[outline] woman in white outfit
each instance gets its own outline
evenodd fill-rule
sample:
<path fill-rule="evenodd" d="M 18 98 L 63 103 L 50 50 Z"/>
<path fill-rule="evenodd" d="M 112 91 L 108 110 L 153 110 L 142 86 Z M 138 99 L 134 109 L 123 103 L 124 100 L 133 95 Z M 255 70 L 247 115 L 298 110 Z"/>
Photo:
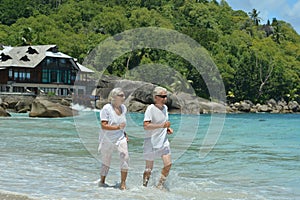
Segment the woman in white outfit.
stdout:
<path fill-rule="evenodd" d="M 168 109 L 166 105 L 167 99 L 167 89 L 160 87 L 156 87 L 153 92 L 154 104 L 149 105 L 145 111 L 144 120 L 144 128 L 146 133 L 144 141 L 144 157 L 146 161 L 146 165 L 145 170 L 143 176 L 143 185 L 147 186 L 153 167 L 155 158 L 160 157 L 162 158 L 164 166 L 161 172 L 161 176 L 159 182 L 157 186 L 159 189 L 163 189 L 166 178 L 168 175 L 172 165 L 171 158 L 171 154 L 170 145 L 166 134 L 171 134 L 174 132 L 170 127 L 170 123 L 168 117 Z"/>
<path fill-rule="evenodd" d="M 100 175 L 101 175 L 101 179 L 98 185 L 104 187 L 108 185 L 104 183 L 109 170 L 111 162 L 112 154 L 115 149 L 119 152 L 120 160 L 121 180 L 120 189 L 126 189 L 126 181 L 129 165 L 129 156 L 128 152 L 127 139 L 125 131 L 126 123 L 126 116 L 127 109 L 123 103 L 125 99 L 125 95 L 121 88 L 114 88 L 110 93 L 108 97 L 111 103 L 106 104 L 102 109 L 100 113 L 101 124 L 100 139 L 99 149 L 101 153 L 102 159 L 102 163 Z"/>

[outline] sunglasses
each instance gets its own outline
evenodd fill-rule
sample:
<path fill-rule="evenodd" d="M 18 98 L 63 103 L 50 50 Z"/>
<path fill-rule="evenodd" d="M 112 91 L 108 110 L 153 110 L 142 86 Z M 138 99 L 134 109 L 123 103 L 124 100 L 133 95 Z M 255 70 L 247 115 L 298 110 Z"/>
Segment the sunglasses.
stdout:
<path fill-rule="evenodd" d="M 167 98 L 167 95 L 155 95 L 161 98 Z"/>
<path fill-rule="evenodd" d="M 117 96 L 121 97 L 125 97 L 125 95 L 123 94 L 118 94 Z"/>

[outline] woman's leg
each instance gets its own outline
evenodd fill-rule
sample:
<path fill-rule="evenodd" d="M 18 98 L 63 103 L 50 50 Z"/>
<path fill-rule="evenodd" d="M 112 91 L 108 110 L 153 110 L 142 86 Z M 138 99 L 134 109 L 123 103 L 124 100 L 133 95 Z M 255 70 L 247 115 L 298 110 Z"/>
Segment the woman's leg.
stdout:
<path fill-rule="evenodd" d="M 129 165 L 129 156 L 128 149 L 127 140 L 125 137 L 120 143 L 118 147 L 119 154 L 120 158 L 120 164 L 121 176 L 121 180 L 120 189 L 124 190 L 125 188 L 126 190 L 126 182 L 127 176 Z"/>
<path fill-rule="evenodd" d="M 99 183 L 99 186 L 105 186 L 105 180 L 108 173 L 111 161 L 113 149 L 113 144 L 109 142 L 105 142 L 107 143 L 103 143 L 101 148 L 102 164 L 100 173 L 101 179 Z"/>

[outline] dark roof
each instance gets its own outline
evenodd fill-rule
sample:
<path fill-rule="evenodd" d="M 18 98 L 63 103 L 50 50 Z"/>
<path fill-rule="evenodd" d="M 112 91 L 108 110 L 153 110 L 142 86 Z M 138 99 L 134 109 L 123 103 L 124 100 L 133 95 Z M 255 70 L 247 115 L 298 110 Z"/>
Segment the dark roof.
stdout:
<path fill-rule="evenodd" d="M 72 57 L 58 51 L 58 47 L 55 45 L 38 45 L 36 46 L 24 46 L 16 47 L 6 46 L 2 46 L 3 48 L 0 52 L 0 68 L 13 67 L 19 67 L 34 68 L 43 60 L 47 57 L 64 58 L 75 60 Z M 81 65 L 79 66 L 77 62 L 76 64 L 80 71 L 89 73 L 93 73 L 93 71 Z"/>

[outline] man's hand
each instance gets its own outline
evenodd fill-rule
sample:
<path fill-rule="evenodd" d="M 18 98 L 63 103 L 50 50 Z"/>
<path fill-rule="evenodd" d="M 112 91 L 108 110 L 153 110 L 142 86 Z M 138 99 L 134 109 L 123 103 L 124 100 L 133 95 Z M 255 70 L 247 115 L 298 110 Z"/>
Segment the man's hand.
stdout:
<path fill-rule="evenodd" d="M 166 121 L 163 126 L 163 128 L 169 128 L 171 125 L 170 121 Z"/>

